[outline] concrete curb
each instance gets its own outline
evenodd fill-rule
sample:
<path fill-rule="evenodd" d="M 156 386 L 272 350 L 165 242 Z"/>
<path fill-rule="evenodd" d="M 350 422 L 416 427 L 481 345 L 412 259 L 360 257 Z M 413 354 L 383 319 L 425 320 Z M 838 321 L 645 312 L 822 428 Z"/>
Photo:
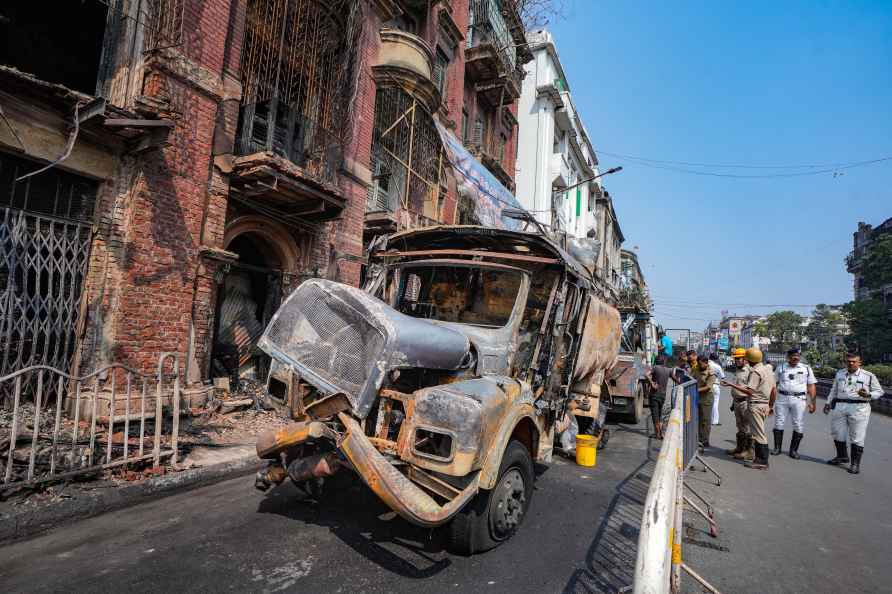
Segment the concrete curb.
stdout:
<path fill-rule="evenodd" d="M 265 463 L 254 455 L 245 455 L 227 462 L 186 470 L 147 480 L 141 483 L 112 488 L 96 494 L 91 493 L 62 501 L 54 505 L 0 516 L 0 542 L 7 544 L 13 541 L 32 537 L 58 526 L 116 510 L 159 499 L 172 494 L 211 484 L 240 475 L 248 474 L 260 468 Z"/>

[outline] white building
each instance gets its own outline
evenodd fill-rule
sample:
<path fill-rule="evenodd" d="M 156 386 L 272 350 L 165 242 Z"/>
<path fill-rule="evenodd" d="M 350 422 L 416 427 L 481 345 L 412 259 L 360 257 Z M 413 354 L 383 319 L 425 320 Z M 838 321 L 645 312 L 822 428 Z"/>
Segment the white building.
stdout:
<path fill-rule="evenodd" d="M 519 134 L 516 178 L 516 196 L 524 207 L 533 213 L 540 222 L 549 227 L 556 227 L 575 237 L 596 236 L 597 230 L 596 200 L 604 195 L 597 180 L 576 186 L 578 182 L 597 176 L 598 162 L 587 132 L 575 107 L 565 75 L 551 34 L 544 30 L 528 32 L 528 42 L 535 58 L 526 64 L 518 112 Z M 618 270 L 619 256 L 617 249 L 616 260 Z"/>

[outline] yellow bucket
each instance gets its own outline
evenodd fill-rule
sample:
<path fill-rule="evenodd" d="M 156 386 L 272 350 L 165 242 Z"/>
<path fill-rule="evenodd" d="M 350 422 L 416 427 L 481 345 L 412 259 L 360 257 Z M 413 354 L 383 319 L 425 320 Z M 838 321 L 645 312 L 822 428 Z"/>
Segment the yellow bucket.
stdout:
<path fill-rule="evenodd" d="M 598 438 L 590 435 L 576 435 L 576 461 L 579 466 L 593 467 L 596 465 Z"/>

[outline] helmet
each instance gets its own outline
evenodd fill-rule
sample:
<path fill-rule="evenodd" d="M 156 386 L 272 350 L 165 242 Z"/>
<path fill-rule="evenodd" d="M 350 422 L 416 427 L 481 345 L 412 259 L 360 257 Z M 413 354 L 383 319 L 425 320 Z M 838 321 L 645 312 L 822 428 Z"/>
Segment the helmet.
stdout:
<path fill-rule="evenodd" d="M 751 363 L 761 363 L 763 359 L 763 355 L 760 349 L 754 348 L 748 348 L 745 352 L 745 356 L 747 360 Z"/>
<path fill-rule="evenodd" d="M 735 358 L 744 358 L 746 355 L 746 350 L 742 348 L 737 348 L 733 350 L 732 357 Z"/>

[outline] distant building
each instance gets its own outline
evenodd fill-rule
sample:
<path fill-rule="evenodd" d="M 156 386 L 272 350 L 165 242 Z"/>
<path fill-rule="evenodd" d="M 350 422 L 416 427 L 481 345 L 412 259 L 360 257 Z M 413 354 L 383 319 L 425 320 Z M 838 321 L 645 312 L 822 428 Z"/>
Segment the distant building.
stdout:
<path fill-rule="evenodd" d="M 865 276 L 863 269 L 863 262 L 870 250 L 873 243 L 883 236 L 892 235 L 892 216 L 875 228 L 871 225 L 862 222 L 858 222 L 858 229 L 853 234 L 853 249 L 846 258 L 846 268 L 848 272 L 854 275 L 854 284 L 853 289 L 855 301 L 872 297 L 882 299 L 892 317 L 892 282 L 879 287 L 869 288 L 873 284 L 872 279 Z"/>

